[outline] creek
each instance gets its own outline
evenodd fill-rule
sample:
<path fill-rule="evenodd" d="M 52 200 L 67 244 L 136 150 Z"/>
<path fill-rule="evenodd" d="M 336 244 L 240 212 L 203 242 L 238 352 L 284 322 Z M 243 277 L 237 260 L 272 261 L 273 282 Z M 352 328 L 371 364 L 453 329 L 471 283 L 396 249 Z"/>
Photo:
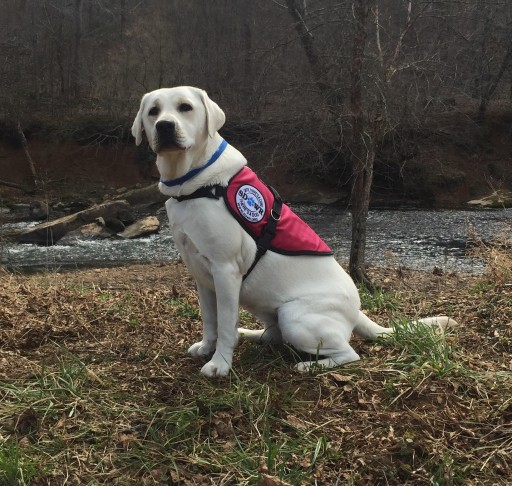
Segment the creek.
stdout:
<path fill-rule="evenodd" d="M 490 241 L 497 235 L 509 232 L 512 221 L 512 209 L 466 210 L 371 210 L 369 211 L 366 259 L 368 264 L 384 267 L 401 267 L 431 271 L 436 267 L 446 271 L 481 273 L 485 267 L 485 262 L 467 256 L 466 246 L 471 234 L 475 234 L 484 241 Z M 72 245 L 56 245 L 48 247 L 2 241 L 2 232 L 24 227 L 34 223 L 0 224 L 0 264 L 8 269 L 23 272 L 46 271 L 58 271 L 76 268 L 113 266 L 127 263 L 168 262 L 179 258 L 166 222 L 165 212 L 163 208 L 156 213 L 163 225 L 158 234 L 135 240 L 110 239 L 106 240 L 78 241 Z M 347 262 L 350 248 L 351 222 L 350 212 L 339 207 L 302 204 L 291 204 L 292 208 L 315 229 L 333 250 L 337 259 L 343 264 Z"/>

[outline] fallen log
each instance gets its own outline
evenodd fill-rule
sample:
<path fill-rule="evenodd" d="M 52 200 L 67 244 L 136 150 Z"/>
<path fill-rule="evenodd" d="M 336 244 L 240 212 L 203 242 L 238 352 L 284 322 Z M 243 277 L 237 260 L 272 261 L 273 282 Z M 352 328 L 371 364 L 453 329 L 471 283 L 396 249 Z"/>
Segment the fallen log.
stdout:
<path fill-rule="evenodd" d="M 56 243 L 67 233 L 84 225 L 92 222 L 99 218 L 106 220 L 119 220 L 126 224 L 130 224 L 135 221 L 129 205 L 126 201 L 120 200 L 115 201 L 110 201 L 97 205 L 85 210 L 51 221 L 43 223 L 24 231 L 19 235 L 18 240 L 21 243 L 29 243 L 50 246 Z"/>
<path fill-rule="evenodd" d="M 169 197 L 164 195 L 160 192 L 158 188 L 158 184 L 151 184 L 151 185 L 136 189 L 131 190 L 123 193 L 116 199 L 120 199 L 128 201 L 132 206 L 149 206 L 157 204 L 161 204 L 165 202 Z"/>

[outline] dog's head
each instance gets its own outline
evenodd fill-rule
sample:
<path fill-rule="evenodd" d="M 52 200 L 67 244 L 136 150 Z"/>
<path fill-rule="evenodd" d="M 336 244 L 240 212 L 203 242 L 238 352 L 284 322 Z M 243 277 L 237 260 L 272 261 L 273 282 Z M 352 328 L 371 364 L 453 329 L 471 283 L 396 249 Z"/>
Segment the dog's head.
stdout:
<path fill-rule="evenodd" d="M 142 131 L 146 132 L 150 146 L 155 153 L 159 154 L 187 150 L 193 147 L 202 145 L 222 127 L 225 121 L 225 115 L 218 105 L 210 99 L 205 91 L 194 87 L 183 86 L 179 87 L 159 89 L 148 93 L 143 96 L 140 106 L 132 127 L 132 133 L 138 146 L 142 140 Z"/>

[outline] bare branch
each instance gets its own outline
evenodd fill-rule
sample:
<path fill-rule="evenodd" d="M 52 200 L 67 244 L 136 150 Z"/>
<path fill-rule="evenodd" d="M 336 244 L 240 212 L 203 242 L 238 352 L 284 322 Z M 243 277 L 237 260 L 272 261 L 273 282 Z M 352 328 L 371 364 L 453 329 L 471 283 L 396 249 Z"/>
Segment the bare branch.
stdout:
<path fill-rule="evenodd" d="M 34 190 L 30 188 L 28 188 L 17 183 L 12 182 L 3 180 L 0 180 L 0 185 L 1 185 L 19 190 L 20 190 L 27 194 L 33 194 Z"/>
<path fill-rule="evenodd" d="M 390 82 L 392 78 L 397 71 L 397 64 L 398 58 L 402 50 L 404 38 L 410 30 L 416 21 L 422 14 L 425 10 L 427 6 L 425 4 L 423 7 L 414 17 L 411 17 L 412 7 L 412 0 L 409 0 L 407 7 L 407 20 L 404 28 L 400 35 L 392 58 L 389 64 L 387 75 L 387 81 Z"/>

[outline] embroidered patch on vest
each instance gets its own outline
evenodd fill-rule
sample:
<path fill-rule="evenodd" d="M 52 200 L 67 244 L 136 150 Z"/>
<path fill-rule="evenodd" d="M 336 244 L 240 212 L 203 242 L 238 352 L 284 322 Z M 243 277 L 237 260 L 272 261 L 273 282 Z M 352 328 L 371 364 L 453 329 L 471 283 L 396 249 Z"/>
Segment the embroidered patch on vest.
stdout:
<path fill-rule="evenodd" d="M 264 218 L 266 209 L 265 199 L 264 198 L 260 191 L 253 186 L 247 184 L 240 187 L 237 192 L 235 198 L 236 205 L 239 212 L 242 217 L 251 223 L 255 223 L 259 222 Z"/>

